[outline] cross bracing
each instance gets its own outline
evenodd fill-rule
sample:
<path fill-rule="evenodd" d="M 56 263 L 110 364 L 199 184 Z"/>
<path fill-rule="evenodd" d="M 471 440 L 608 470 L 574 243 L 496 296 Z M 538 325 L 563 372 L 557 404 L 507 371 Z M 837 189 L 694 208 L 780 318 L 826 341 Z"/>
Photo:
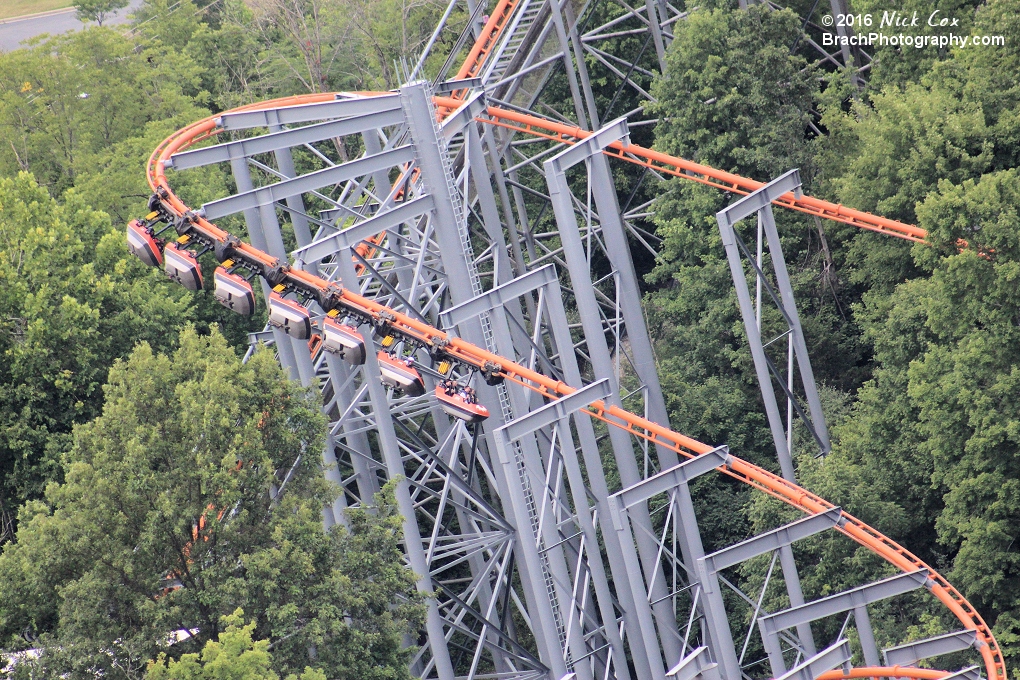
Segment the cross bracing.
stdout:
<path fill-rule="evenodd" d="M 843 639 L 814 641 L 806 611 L 832 614 L 824 603 L 798 601 L 793 545 L 810 533 L 797 522 L 710 556 L 703 549 L 688 475 L 721 471 L 808 512 L 811 530 L 836 530 L 869 547 L 904 572 L 927 574 L 920 582 L 963 620 L 990 676 L 1002 677 L 1001 657 L 980 617 L 946 581 L 889 540 L 793 483 L 669 430 L 629 248 L 657 250 L 645 221 L 651 204 L 640 182 L 670 175 L 684 176 L 742 194 L 761 190 L 762 185 L 649 151 L 631 142 L 643 112 L 625 103 L 644 96 L 682 13 L 664 1 L 582 3 L 501 1 L 493 9 L 464 64 L 443 83 L 408 83 L 397 94 L 317 95 L 261 104 L 187 128 L 159 148 L 149 171 L 163 211 L 193 238 L 225 243 L 221 225 L 243 225 L 250 246 L 238 245 L 236 255 L 284 293 L 297 295 L 316 330 L 333 317 L 358 330 L 368 349 L 354 365 L 274 325 L 252 339 L 272 346 L 294 377 L 321 390 L 330 430 L 323 471 L 344 490 L 324 521 L 342 523 L 344 507 L 369 501 L 386 480 L 395 480 L 408 563 L 431 598 L 411 671 L 426 678 L 625 678 L 802 676 L 845 662 Z M 171 193 L 166 171 L 204 163 L 230 163 L 238 191 L 192 213 Z M 785 193 L 773 203 L 909 238 L 924 238 L 917 228 Z M 481 423 L 452 416 L 429 390 L 444 378 L 472 386 L 490 416 Z M 760 592 L 745 593 L 727 576 L 736 556 L 768 555 L 772 566 Z M 845 594 L 863 643 L 869 631 L 867 604 L 897 592 L 878 582 Z M 412 359 L 426 390 L 399 390 L 384 381 L 388 358 Z M 620 86 L 608 105 L 595 105 L 588 66 L 614 74 Z M 608 159 L 635 163 L 640 180 L 627 195 L 617 195 Z M 762 611 L 763 594 L 781 571 L 789 596 L 789 610 Z M 732 628 L 732 600 L 748 607 L 750 626 Z M 220 134 L 214 146 L 174 154 L 204 134 Z M 748 640 L 758 635 L 768 657 L 747 659 Z M 955 639 L 931 642 L 932 649 L 960 648 Z M 878 654 L 873 646 L 863 650 L 870 666 Z"/>

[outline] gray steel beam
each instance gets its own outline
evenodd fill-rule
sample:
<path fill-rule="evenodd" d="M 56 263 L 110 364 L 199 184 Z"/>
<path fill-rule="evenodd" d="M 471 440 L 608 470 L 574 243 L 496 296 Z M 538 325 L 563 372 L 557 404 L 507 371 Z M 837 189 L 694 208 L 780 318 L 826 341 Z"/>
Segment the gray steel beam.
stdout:
<path fill-rule="evenodd" d="M 417 585 L 419 592 L 432 594 L 434 590 L 429 575 L 429 569 L 417 523 L 417 516 L 409 492 L 409 488 L 393 424 L 389 416 L 390 408 L 384 388 L 379 379 L 378 361 L 372 347 L 367 351 L 365 364 L 366 380 L 376 416 L 377 431 L 389 478 L 400 480 L 394 490 L 403 525 L 404 543 L 410 567 L 419 579 Z M 426 623 L 430 647 L 440 680 L 454 680 L 454 670 L 447 646 L 441 617 L 435 599 L 431 597 L 427 600 L 428 609 Z M 366 323 L 359 330 L 364 337 L 371 338 L 372 328 Z M 347 262 L 351 262 L 351 254 L 341 252 L 340 257 Z"/>
<path fill-rule="evenodd" d="M 339 165 L 322 169 L 296 178 L 275 183 L 204 204 L 199 212 L 203 216 L 211 220 L 245 210 L 274 204 L 279 200 L 330 185 L 337 184 L 364 175 L 410 162 L 414 157 L 411 145 L 406 145 L 374 155 L 364 157 Z"/>
<path fill-rule="evenodd" d="M 743 320 L 782 474 L 785 479 L 795 482 L 795 468 L 789 439 L 783 425 L 770 372 L 769 361 L 762 343 L 758 317 L 752 304 L 734 226 L 739 220 L 756 213 L 766 233 L 775 272 L 783 296 L 775 301 L 783 315 L 792 338 L 791 347 L 798 361 L 802 382 L 812 416 L 810 421 L 805 418 L 805 424 L 822 444 L 823 452 L 830 448 L 827 431 L 792 291 L 772 213 L 772 201 L 788 193 L 799 194 L 800 180 L 798 170 L 792 170 L 732 204 L 716 214 Z M 788 544 L 778 547 L 783 576 L 792 607 L 797 607 L 805 602 L 792 549 Z M 797 626 L 798 638 L 806 657 L 814 656 L 815 648 L 810 623 L 804 622 Z M 763 277 L 758 263 L 753 263 L 756 277 Z M 791 393 L 788 404 L 792 408 L 797 405 Z M 792 363 L 788 368 L 792 385 Z"/>
<path fill-rule="evenodd" d="M 581 140 L 571 145 L 546 162 L 548 164 L 553 163 L 556 170 L 564 171 L 607 148 L 613 143 L 619 141 L 625 146 L 629 146 L 629 128 L 626 118 L 618 118 Z"/>
<path fill-rule="evenodd" d="M 590 279 L 590 267 L 578 229 L 569 187 L 565 175 L 568 166 L 560 162 L 561 155 L 578 163 L 585 157 L 569 148 L 544 162 L 545 175 L 574 294 L 596 379 L 609 378 L 614 395 L 608 402 L 619 407 L 619 387 L 601 322 L 600 311 Z M 642 476 L 636 463 L 630 436 L 619 428 L 609 427 L 609 435 L 624 486 L 630 486 L 640 482 Z M 653 584 L 656 616 L 663 626 L 675 626 L 675 618 L 668 603 L 664 579 L 652 577 L 649 572 L 648 581 Z M 679 541 L 685 562 L 692 563 L 704 554 L 696 525 L 683 527 Z M 636 538 L 642 557 L 641 563 L 653 571 L 661 570 L 656 558 L 657 550 L 644 531 L 639 531 Z M 660 637 L 669 664 L 675 664 L 682 656 L 682 649 L 672 634 Z M 637 510 L 636 522 L 650 530 L 651 524 L 646 508 Z M 605 142 L 609 136 L 596 133 L 594 145 Z M 689 491 L 684 487 L 679 493 L 689 495 Z M 664 671 L 658 671 L 658 676 L 663 678 Z"/>
<path fill-rule="evenodd" d="M 647 663 L 650 676 L 654 680 L 665 680 L 665 672 L 658 638 L 656 634 L 655 616 L 646 594 L 642 565 L 634 541 L 634 533 L 628 513 L 622 508 L 619 498 L 614 495 L 607 499 L 606 505 L 610 522 L 610 531 L 605 532 L 606 535 L 613 535 L 619 558 L 623 563 L 623 571 L 626 581 L 617 583 L 618 591 L 629 592 L 633 608 L 632 617 L 639 623 L 632 628 L 630 637 L 632 646 L 636 648 L 633 655 L 635 659 L 643 659 Z M 638 629 L 638 634 L 634 635 L 634 628 Z"/>
<path fill-rule="evenodd" d="M 665 47 L 661 29 L 661 22 L 669 17 L 659 18 L 655 4 L 655 0 L 645 0 L 646 13 L 648 21 L 648 25 L 652 35 L 660 70 L 664 73 L 666 72 Z"/>
<path fill-rule="evenodd" d="M 796 198 L 800 196 L 801 182 L 798 169 L 793 169 L 776 178 L 759 189 L 735 201 L 717 213 L 717 218 L 725 221 L 729 226 L 733 226 L 741 220 L 759 211 L 770 207 L 773 201 L 788 193 L 793 193 Z"/>
<path fill-rule="evenodd" d="M 628 528 L 628 510 L 632 508 L 645 509 L 647 500 L 658 494 L 674 492 L 681 526 L 686 526 L 687 536 L 694 536 L 697 540 L 691 551 L 693 558 L 689 567 L 689 577 L 692 584 L 700 583 L 705 602 L 704 611 L 709 642 L 716 662 L 720 664 L 723 677 L 739 677 L 740 671 L 722 598 L 717 589 L 707 589 L 696 570 L 697 560 L 703 556 L 694 509 L 688 486 L 690 481 L 725 464 L 729 456 L 727 447 L 723 446 L 691 459 L 621 491 L 611 497 L 614 525 L 620 534 L 625 557 L 637 571 L 630 575 L 631 588 L 641 588 L 633 594 L 646 625 L 651 623 L 652 611 L 647 599 L 645 586 L 640 579 L 641 570 L 633 539 L 628 534 L 637 534 Z M 675 618 L 670 626 L 659 614 L 659 627 L 675 628 Z M 669 639 L 669 634 L 662 633 L 659 640 Z M 650 640 L 654 645 L 654 635 Z"/>
<path fill-rule="evenodd" d="M 271 328 L 278 359 L 292 379 L 297 379 L 305 386 L 310 385 L 314 379 L 314 373 L 306 346 L 302 351 L 301 342 L 295 347 L 296 342 L 277 328 Z M 244 216 L 247 229 L 253 245 L 268 252 L 278 247 L 281 242 L 278 225 L 274 221 L 270 226 L 271 230 L 275 224 L 275 233 L 267 235 L 261 216 L 257 210 L 246 210 Z M 333 445 L 332 437 L 328 437 L 321 455 L 321 459 L 326 479 L 339 485 L 342 480 L 340 474 L 334 467 L 336 460 L 332 449 Z M 251 189 L 250 171 L 243 156 L 231 158 L 231 167 L 239 190 Z M 323 509 L 324 526 L 328 529 L 334 523 L 344 521 L 343 510 L 347 507 L 342 492 L 331 506 Z M 264 297 L 268 300 L 269 286 L 265 281 L 260 279 Z"/>
<path fill-rule="evenodd" d="M 783 314 L 793 338 L 793 346 L 812 420 L 804 422 L 820 442 L 824 454 L 831 446 L 792 290 L 772 212 L 772 201 L 787 193 L 799 193 L 800 181 L 798 170 L 791 170 L 717 213 L 717 219 L 735 287 L 743 319 L 783 477 L 790 481 L 795 481 L 795 472 L 792 454 L 789 450 L 766 356 L 749 293 L 734 225 L 741 219 L 755 213 L 759 215 L 763 225 L 780 294 L 777 304 Z M 756 269 L 756 276 L 762 276 Z"/>
<path fill-rule="evenodd" d="M 644 402 L 646 414 L 651 421 L 669 429 L 668 415 L 659 380 L 654 351 L 643 313 L 642 298 L 627 236 L 618 201 L 608 158 L 600 153 L 591 157 L 591 181 L 608 258 L 617 273 L 617 289 L 620 300 L 619 304 L 626 326 L 633 367 L 644 389 Z M 677 456 L 673 450 L 662 446 L 655 446 L 660 466 L 668 466 L 677 463 Z M 628 138 L 624 136 L 623 141 L 627 144 Z"/>
<path fill-rule="evenodd" d="M 567 31 L 561 9 L 567 0 L 548 0 L 551 11 L 551 17 L 560 45 L 560 50 L 563 56 L 563 67 L 566 74 L 579 127 L 583 129 L 589 129 L 588 117 L 585 112 L 585 99 L 580 86 L 577 72 L 571 60 L 571 42 Z M 583 55 L 576 55 L 579 67 L 583 66 Z M 596 123 L 593 127 L 599 127 Z"/>
<path fill-rule="evenodd" d="M 758 535 L 705 556 L 702 560 L 707 571 L 714 573 L 733 566 L 759 555 L 773 551 L 838 525 L 841 517 L 841 509 L 837 507 L 798 520 L 773 530 Z"/>
<path fill-rule="evenodd" d="M 613 495 L 619 499 L 621 508 L 626 510 L 659 494 L 667 492 L 679 486 L 688 484 L 694 479 L 727 464 L 730 458 L 728 447 L 724 445 L 698 456 L 686 460 L 673 467 L 663 471 Z"/>
<path fill-rule="evenodd" d="M 778 640 L 778 632 L 802 624 L 806 624 L 824 617 L 852 610 L 858 619 L 859 630 L 868 629 L 861 635 L 863 647 L 871 633 L 868 621 L 861 621 L 857 614 L 862 609 L 866 618 L 866 605 L 917 589 L 930 583 L 926 569 L 911 572 L 903 573 L 869 584 L 774 613 L 759 617 L 758 622 L 762 637 L 774 674 L 779 675 L 785 672 L 785 664 Z M 865 657 L 877 656 L 877 650 L 865 649 Z"/>
<path fill-rule="evenodd" d="M 521 296 L 525 295 L 557 281 L 555 265 L 549 264 L 537 269 L 533 270 L 465 302 L 446 309 L 439 315 L 444 328 L 449 328 L 498 307 L 502 307 Z"/>
<path fill-rule="evenodd" d="M 395 489 L 395 496 L 402 519 L 405 549 L 410 566 L 418 579 L 417 586 L 418 592 L 432 594 L 434 590 L 413 503 L 409 493 L 409 485 L 401 458 L 400 447 L 392 421 L 389 416 L 391 408 L 381 381 L 374 344 L 368 340 L 364 367 L 365 381 L 373 407 L 381 452 L 390 479 L 399 479 Z M 446 642 L 442 619 L 434 596 L 427 600 L 426 628 L 428 635 L 428 641 L 440 680 L 454 680 L 454 669 Z M 340 250 L 337 254 L 342 279 L 350 281 L 358 280 L 354 268 L 352 251 L 349 247 Z M 373 338 L 371 327 L 367 324 L 359 329 L 365 339 Z"/>
<path fill-rule="evenodd" d="M 661 655 L 655 641 L 654 627 L 647 628 L 639 612 L 641 607 L 635 602 L 635 592 L 627 585 L 631 575 L 618 530 L 612 526 L 602 528 L 606 556 L 621 605 L 628 639 L 635 650 L 631 657 L 638 680 L 656 680 L 664 677 Z M 568 384 L 579 385 L 582 381 L 576 355 L 572 350 L 573 340 L 563 306 L 559 280 L 544 285 L 544 298 L 548 308 L 548 320 L 551 328 L 554 351 L 558 352 L 564 379 Z M 601 517 L 615 517 L 603 468 L 602 457 L 591 418 L 575 419 L 575 424 L 594 501 Z M 642 653 L 639 645 L 656 649 L 654 657 Z"/>
<path fill-rule="evenodd" d="M 444 140 L 448 143 L 458 133 L 474 121 L 476 117 L 486 112 L 487 107 L 484 92 L 477 92 L 464 101 L 458 109 L 444 119 L 441 125 L 441 133 Z"/>
<path fill-rule="evenodd" d="M 865 662 L 869 666 L 874 667 L 880 665 L 880 660 L 878 647 L 876 642 L 867 607 L 865 604 L 859 604 L 853 608 L 854 619 Z"/>
<path fill-rule="evenodd" d="M 222 114 L 217 121 L 218 125 L 226 130 L 248 129 L 258 127 L 268 127 L 272 125 L 287 125 L 318 120 L 356 116 L 391 110 L 400 110 L 399 95 L 389 94 L 372 97 L 363 97 L 269 109 L 228 113 Z"/>
<path fill-rule="evenodd" d="M 258 209 L 246 209 L 243 214 L 252 245 L 286 262 L 286 253 L 283 249 L 283 242 L 274 213 L 268 222 Z M 313 371 L 306 347 L 304 351 L 296 350 L 295 340 L 277 328 L 271 328 L 279 361 L 289 373 L 291 378 L 299 381 L 304 385 L 309 385 L 313 378 Z M 232 173 L 239 191 L 250 190 L 252 186 L 250 172 L 246 161 L 242 156 L 231 160 Z M 270 287 L 266 280 L 259 278 L 265 300 L 269 299 Z"/>
<path fill-rule="evenodd" d="M 711 661 L 707 646 L 700 646 L 683 659 L 666 674 L 667 679 L 672 680 L 721 680 L 718 664 Z"/>
<path fill-rule="evenodd" d="M 475 200 L 481 210 L 483 227 L 491 243 L 497 246 L 492 249 L 494 275 L 493 286 L 513 280 L 515 273 L 506 246 L 501 222 L 480 136 L 477 125 L 472 118 L 471 124 L 467 127 L 464 135 L 467 167 L 475 190 Z M 515 320 L 523 325 L 523 318 L 519 306 L 515 309 L 511 309 L 511 314 Z"/>
<path fill-rule="evenodd" d="M 519 559 L 527 566 L 527 572 L 534 575 L 535 581 L 525 585 L 527 590 L 534 590 L 541 582 L 541 575 L 547 571 L 538 548 L 540 536 L 536 536 L 530 518 L 529 501 L 524 489 L 527 482 L 512 450 L 513 443 L 508 441 L 502 428 L 497 428 L 491 435 L 499 461 L 499 465 L 508 481 L 508 494 L 503 500 L 511 505 L 514 515 L 520 519 L 517 525 L 517 542 Z M 553 609 L 553 605 L 563 600 L 557 594 L 538 594 L 528 602 L 532 625 L 542 660 L 547 664 L 554 675 L 562 676 L 568 673 L 567 658 L 559 646 L 561 624 Z M 573 646 L 574 640 L 564 640 L 568 647 Z"/>
<path fill-rule="evenodd" d="M 601 380 L 584 387 L 569 395 L 560 398 L 507 424 L 501 428 L 507 441 L 514 441 L 522 438 L 528 434 L 540 429 L 554 424 L 585 408 L 594 401 L 606 399 L 611 393 L 607 380 Z"/>
<path fill-rule="evenodd" d="M 332 121 L 290 129 L 250 138 L 227 142 L 207 147 L 181 152 L 173 155 L 165 165 L 176 170 L 181 170 L 228 161 L 237 155 L 250 156 L 295 146 L 358 133 L 367 130 L 403 123 L 403 116 L 399 109 L 395 109 L 366 115 Z"/>
<path fill-rule="evenodd" d="M 914 666 L 920 660 L 973 648 L 978 644 L 976 631 L 972 629 L 964 629 L 888 648 L 881 650 L 886 666 Z"/>
<path fill-rule="evenodd" d="M 806 343 L 797 310 L 791 281 L 786 266 L 771 206 L 762 212 L 762 221 L 783 304 L 783 310 L 790 320 L 795 355 L 810 413 L 811 420 L 807 425 L 813 429 L 813 434 L 821 441 L 821 453 L 826 454 L 831 450 L 831 444 L 807 349 Z"/>
<path fill-rule="evenodd" d="M 312 239 L 302 195 L 298 194 L 285 198 L 288 209 L 288 214 L 292 227 L 297 245 L 303 246 L 309 243 Z M 298 176 L 293 160 L 292 152 L 290 147 L 277 148 L 274 153 L 280 173 L 286 178 L 292 178 Z M 281 131 L 283 126 L 271 126 L 270 130 L 274 132 Z"/>
<path fill-rule="evenodd" d="M 791 670 L 776 678 L 776 680 L 813 680 L 823 673 L 837 667 L 842 666 L 845 673 L 849 673 L 852 655 L 848 641 L 844 639 L 794 666 Z"/>
<path fill-rule="evenodd" d="M 601 118 L 598 112 L 595 97 L 591 85 L 583 48 L 577 29 L 577 17 L 574 12 L 574 8 L 571 2 L 564 0 L 560 4 L 569 41 L 570 49 L 563 43 L 563 49 L 565 56 L 572 50 L 574 58 L 574 66 L 588 112 L 589 120 L 593 130 L 602 127 Z M 555 23 L 558 13 L 554 9 L 552 14 Z"/>
<path fill-rule="evenodd" d="M 958 671 L 945 676 L 940 680 L 982 680 L 981 667 L 975 665 L 975 666 L 966 667 Z"/>
<path fill-rule="evenodd" d="M 462 89 L 466 89 L 473 90 L 482 87 L 482 79 L 478 77 L 448 80 L 436 84 L 434 90 L 437 95 L 446 94 Z"/>
<path fill-rule="evenodd" d="M 432 222 L 440 246 L 439 250 L 453 305 L 465 302 L 482 291 L 471 261 L 470 242 L 461 230 L 468 228 L 462 221 L 458 193 L 440 141 L 430 96 L 424 83 L 414 83 L 401 88 L 401 104 L 413 142 L 415 156 L 421 170 L 420 178 L 426 190 L 434 199 Z M 537 592 L 536 584 L 544 584 L 545 571 L 534 572 L 537 563 L 533 560 L 519 559 L 518 567 L 529 612 L 536 612 L 531 618 L 532 625 L 544 627 L 535 631 L 536 642 L 544 646 L 557 636 L 557 627 L 549 628 L 549 620 L 543 623 L 537 612 L 548 605 L 548 594 Z M 474 344 L 495 351 L 491 338 L 486 337 L 481 319 L 467 319 L 460 327 L 461 335 Z M 499 497 L 506 499 L 519 492 L 524 492 L 504 465 L 493 465 Z M 526 500 L 523 505 L 515 503 L 507 517 L 517 527 L 529 526 L 531 521 Z M 498 389 L 483 384 L 477 387 L 481 403 L 503 404 Z M 506 422 L 503 407 L 491 411 L 490 427 L 497 428 Z M 565 674 L 562 657 L 547 654 L 543 661 L 556 671 L 556 658 Z M 529 549 L 519 532 L 515 539 L 516 553 Z M 515 390 L 508 390 L 511 401 L 519 399 Z M 524 454 L 537 457 L 537 450 L 530 450 Z M 549 559 L 558 567 L 556 552 Z"/>
<path fill-rule="evenodd" d="M 399 225 L 432 211 L 435 203 L 430 195 L 424 194 L 402 203 L 391 209 L 377 214 L 344 230 L 319 239 L 292 252 L 294 256 L 308 262 L 314 262 L 333 254 L 339 249 L 349 244 L 355 244 L 370 237 L 399 226 Z"/>
<path fill-rule="evenodd" d="M 368 462 L 372 449 L 366 433 L 353 428 L 348 422 L 343 424 L 343 437 L 347 439 L 350 447 L 365 455 L 351 455 L 351 463 L 357 478 L 356 482 L 361 499 L 372 499 L 379 489 L 377 476 L 372 466 Z M 352 403 L 356 395 L 355 388 L 346 380 L 355 369 L 334 354 L 326 352 L 325 360 L 331 384 L 341 409 Z M 337 482 L 340 475 L 337 470 L 326 470 L 327 478 Z M 335 463 L 335 454 L 331 451 L 333 458 L 331 462 Z"/>
<path fill-rule="evenodd" d="M 602 631 L 613 652 L 615 677 L 625 680 L 630 677 L 625 660 L 626 654 L 618 626 L 612 598 L 601 557 L 599 539 L 590 511 L 587 498 L 589 494 L 571 437 L 569 418 L 592 402 L 606 397 L 609 393 L 608 380 L 589 385 L 517 419 L 497 430 L 497 448 L 506 447 L 505 443 L 511 443 L 553 425 L 558 425 L 561 455 L 574 503 L 575 518 L 584 536 L 584 545 L 589 554 L 594 554 L 595 559 L 586 559 L 602 620 Z M 582 609 L 586 592 L 579 593 L 575 590 L 575 600 L 579 596 L 578 610 Z M 575 662 L 572 669 L 583 677 L 591 676 Z M 578 570 L 577 576 L 582 579 L 587 578 Z"/>

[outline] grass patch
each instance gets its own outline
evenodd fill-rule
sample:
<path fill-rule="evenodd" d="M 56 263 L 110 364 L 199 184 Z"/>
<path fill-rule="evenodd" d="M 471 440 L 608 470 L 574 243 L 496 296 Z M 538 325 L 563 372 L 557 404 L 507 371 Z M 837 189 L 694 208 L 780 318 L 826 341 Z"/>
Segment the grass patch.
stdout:
<path fill-rule="evenodd" d="M 69 7 L 74 4 L 74 0 L 3 0 L 0 4 L 0 20 L 30 14 Z"/>

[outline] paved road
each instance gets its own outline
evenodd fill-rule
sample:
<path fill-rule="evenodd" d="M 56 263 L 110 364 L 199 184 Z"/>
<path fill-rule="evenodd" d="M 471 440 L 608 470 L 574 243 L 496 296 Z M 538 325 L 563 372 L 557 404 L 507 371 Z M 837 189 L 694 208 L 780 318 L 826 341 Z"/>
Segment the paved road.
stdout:
<path fill-rule="evenodd" d="M 73 30 L 80 30 L 85 25 L 76 18 L 74 7 L 39 16 L 9 19 L 0 21 L 0 51 L 10 51 L 20 48 L 20 42 L 44 33 L 57 34 Z M 104 21 L 104 25 L 110 24 L 127 23 L 128 15 L 141 5 L 142 0 L 132 0 L 128 7 L 118 11 L 114 17 Z"/>

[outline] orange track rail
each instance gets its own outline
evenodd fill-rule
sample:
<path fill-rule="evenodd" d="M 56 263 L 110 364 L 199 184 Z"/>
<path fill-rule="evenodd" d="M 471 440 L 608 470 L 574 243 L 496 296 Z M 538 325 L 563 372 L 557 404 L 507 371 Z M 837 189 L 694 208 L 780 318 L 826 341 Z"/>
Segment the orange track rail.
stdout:
<path fill-rule="evenodd" d="M 843 511 L 844 524 L 836 529 L 902 571 L 927 570 L 931 580 L 930 591 L 969 629 L 975 630 L 988 677 L 993 680 L 1006 680 L 1006 669 L 997 644 L 987 624 L 965 598 L 935 570 L 888 537 Z M 344 304 L 378 321 L 385 314 L 392 328 L 427 345 L 446 342 L 445 352 L 453 358 L 476 367 L 497 363 L 501 376 L 552 398 L 569 395 L 577 389 L 498 356 L 344 288 L 339 296 Z M 616 145 L 607 150 L 607 154 L 738 193 L 747 193 L 761 187 L 761 183 L 634 145 Z M 586 413 L 689 459 L 709 451 L 714 447 L 673 431 L 617 407 L 599 401 L 591 404 Z M 832 509 L 834 505 L 803 488 L 749 462 L 734 457 L 718 470 L 811 515 Z M 169 137 L 153 152 L 148 164 L 148 179 L 153 190 L 165 190 L 164 206 L 180 217 L 190 210 L 170 189 L 162 163 L 173 154 L 217 133 L 214 116 L 192 124 Z M 791 195 L 780 198 L 776 204 L 911 240 L 922 240 L 926 233 L 919 228 L 809 197 L 796 198 Z M 532 116 L 490 107 L 483 121 L 567 143 L 576 142 L 592 133 Z M 278 99 L 237 109 L 250 110 L 333 100 L 333 94 L 318 94 Z M 305 271 L 289 270 L 286 275 L 291 282 L 317 290 L 338 292 L 338 286 Z M 200 217 L 192 226 L 205 237 L 223 242 L 229 234 Z M 269 265 L 281 264 L 275 258 L 243 242 L 237 249 L 253 261 Z M 878 677 L 893 674 L 890 669 L 857 669 L 853 677 Z M 899 669 L 897 675 L 935 680 L 943 675 L 915 675 Z M 437 98 L 437 106 L 459 106 L 461 102 L 451 98 Z"/>
<path fill-rule="evenodd" d="M 999 648 L 987 625 L 976 611 L 950 583 L 906 549 L 847 513 L 842 511 L 843 525 L 836 528 L 904 572 L 927 568 L 932 582 L 930 589 L 967 628 L 977 632 L 981 653 L 989 679 L 1006 680 L 1006 671 Z M 495 355 L 345 289 L 340 293 L 343 303 L 377 320 L 385 313 L 395 329 L 428 345 L 445 340 L 445 351 L 454 358 L 480 368 L 486 364 L 498 364 L 503 377 L 553 398 L 572 394 L 576 389 Z M 603 153 L 660 172 L 746 195 L 765 184 L 635 145 L 616 142 Z M 927 232 L 920 228 L 807 196 L 785 195 L 774 203 L 784 207 L 912 241 L 924 241 Z M 587 414 L 691 459 L 714 448 L 600 401 L 590 405 Z M 720 471 L 811 515 L 828 510 L 835 506 L 799 486 L 734 456 Z M 214 115 L 172 134 L 157 147 L 146 164 L 150 188 L 166 190 L 163 206 L 180 217 L 190 210 L 171 190 L 161 163 L 175 153 L 219 133 Z M 489 106 L 486 117 L 477 120 L 567 144 L 576 143 L 592 133 L 535 116 Z M 456 76 L 457 80 L 476 76 L 520 0 L 500 0 Z M 896 667 L 853 669 L 848 677 L 836 670 L 819 676 L 819 680 L 873 677 L 908 677 L 920 680 L 938 680 L 948 674 L 943 671 Z M 254 110 L 334 100 L 333 92 L 280 98 L 238 108 L 233 111 Z M 321 291 L 339 287 L 304 271 L 291 270 L 286 273 L 292 281 Z M 460 107 L 465 93 L 458 91 L 451 96 L 434 99 L 441 117 Z M 223 241 L 229 234 L 203 219 L 197 219 L 193 226 L 207 238 Z M 254 262 L 273 265 L 276 259 L 244 242 L 237 249 Z M 362 244 L 365 249 L 364 256 L 372 247 Z"/>
<path fill-rule="evenodd" d="M 624 145 L 620 142 L 613 142 L 604 154 L 667 174 L 709 185 L 726 191 L 745 195 L 763 187 L 764 183 L 636 145 Z M 796 197 L 790 192 L 772 202 L 776 205 L 915 242 L 923 241 L 927 235 L 926 231 L 918 227 L 808 196 Z M 483 122 L 503 127 L 533 136 L 544 137 L 554 141 L 571 144 L 590 136 L 591 132 L 536 116 L 490 106 L 487 110 L 488 118 L 478 118 Z M 449 106 L 452 102 L 437 96 L 437 104 Z"/>
<path fill-rule="evenodd" d="M 891 667 L 864 667 L 852 668 L 849 674 L 845 674 L 839 669 L 823 673 L 815 680 L 844 680 L 850 678 L 910 678 L 916 680 L 938 680 L 952 674 L 947 671 L 909 667 L 895 666 Z"/>

